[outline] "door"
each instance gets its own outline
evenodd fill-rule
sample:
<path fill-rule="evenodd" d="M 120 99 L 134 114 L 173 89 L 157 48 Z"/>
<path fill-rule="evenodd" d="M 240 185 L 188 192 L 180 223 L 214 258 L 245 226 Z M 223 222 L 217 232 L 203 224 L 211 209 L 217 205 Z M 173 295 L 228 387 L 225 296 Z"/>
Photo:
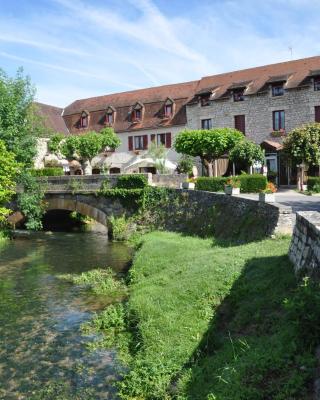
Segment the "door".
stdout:
<path fill-rule="evenodd" d="M 278 185 L 278 158 L 276 153 L 272 154 L 266 154 L 266 162 L 268 171 L 267 176 L 268 174 L 268 180 L 269 180 L 277 185 Z"/>

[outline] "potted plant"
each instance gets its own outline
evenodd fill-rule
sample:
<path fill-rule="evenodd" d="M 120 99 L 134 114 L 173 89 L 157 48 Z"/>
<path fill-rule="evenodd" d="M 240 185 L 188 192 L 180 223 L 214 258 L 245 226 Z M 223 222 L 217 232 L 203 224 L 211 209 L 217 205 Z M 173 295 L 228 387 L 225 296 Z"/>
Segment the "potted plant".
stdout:
<path fill-rule="evenodd" d="M 275 192 L 277 191 L 276 187 L 272 182 L 268 182 L 267 185 L 266 189 L 262 190 L 259 194 L 259 201 L 262 202 L 275 202 Z"/>
<path fill-rule="evenodd" d="M 225 194 L 230 195 L 239 195 L 240 193 L 240 180 L 234 179 L 235 178 L 231 178 L 229 179 L 228 179 L 225 186 L 224 187 Z"/>
<path fill-rule="evenodd" d="M 186 180 L 187 181 L 182 182 L 182 189 L 186 189 L 193 190 L 195 189 L 195 178 L 190 178 Z"/>

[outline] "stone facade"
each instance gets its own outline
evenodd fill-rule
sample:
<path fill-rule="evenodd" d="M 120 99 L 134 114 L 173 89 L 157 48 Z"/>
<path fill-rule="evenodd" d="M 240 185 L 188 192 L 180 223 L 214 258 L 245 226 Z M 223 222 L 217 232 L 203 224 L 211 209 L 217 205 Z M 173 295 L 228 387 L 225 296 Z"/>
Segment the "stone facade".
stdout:
<path fill-rule="evenodd" d="M 304 212 L 298 212 L 296 216 L 296 222 L 295 226 L 289 251 L 289 257 L 293 264 L 297 275 L 301 275 L 305 274 L 314 278 L 320 279 L 320 213 L 312 211 L 306 211 Z"/>
<path fill-rule="evenodd" d="M 283 96 L 272 97 L 271 83 L 266 91 L 248 96 L 244 96 L 244 101 L 234 101 L 232 96 L 223 99 L 210 101 L 209 105 L 202 107 L 200 103 L 187 105 L 187 125 L 189 129 L 201 129 L 201 120 L 206 119 L 212 119 L 212 127 L 235 127 L 234 117 L 237 115 L 245 115 L 245 136 L 259 144 L 266 140 L 276 140 L 270 135 L 273 130 L 273 111 L 285 110 L 285 127 L 286 133 L 301 125 L 315 121 L 315 106 L 320 106 L 320 91 L 315 91 L 313 87 L 313 83 L 312 81 L 307 85 L 295 89 L 285 90 Z"/>

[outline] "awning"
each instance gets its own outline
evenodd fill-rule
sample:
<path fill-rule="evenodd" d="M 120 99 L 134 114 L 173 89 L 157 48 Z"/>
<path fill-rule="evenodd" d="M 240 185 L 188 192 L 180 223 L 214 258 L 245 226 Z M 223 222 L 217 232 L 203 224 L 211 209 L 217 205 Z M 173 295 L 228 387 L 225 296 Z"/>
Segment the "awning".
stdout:
<path fill-rule="evenodd" d="M 269 140 L 266 140 L 261 143 L 261 147 L 267 150 L 279 151 L 283 149 L 283 144 L 282 144 L 278 142 Z"/>
<path fill-rule="evenodd" d="M 164 160 L 158 160 L 156 161 L 151 158 L 138 158 L 124 168 L 126 169 L 125 170 L 131 169 L 135 167 L 154 167 L 157 162 L 160 162 Z M 177 165 L 168 160 L 165 160 L 164 163 L 166 169 L 173 171 L 177 168 Z"/>

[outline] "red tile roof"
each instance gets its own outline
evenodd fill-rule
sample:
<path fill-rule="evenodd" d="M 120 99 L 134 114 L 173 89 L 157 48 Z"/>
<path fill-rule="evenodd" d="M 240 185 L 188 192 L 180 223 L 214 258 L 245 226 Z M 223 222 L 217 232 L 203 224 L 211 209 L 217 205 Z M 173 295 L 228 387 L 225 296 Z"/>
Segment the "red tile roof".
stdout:
<path fill-rule="evenodd" d="M 41 103 L 36 102 L 33 104 L 35 104 L 40 115 L 43 119 L 45 125 L 48 129 L 48 130 L 65 134 L 69 134 L 69 131 L 62 116 L 63 109 L 61 108 Z"/>

